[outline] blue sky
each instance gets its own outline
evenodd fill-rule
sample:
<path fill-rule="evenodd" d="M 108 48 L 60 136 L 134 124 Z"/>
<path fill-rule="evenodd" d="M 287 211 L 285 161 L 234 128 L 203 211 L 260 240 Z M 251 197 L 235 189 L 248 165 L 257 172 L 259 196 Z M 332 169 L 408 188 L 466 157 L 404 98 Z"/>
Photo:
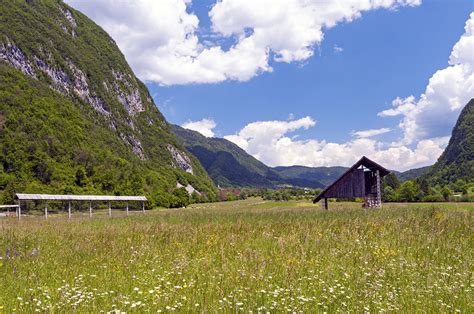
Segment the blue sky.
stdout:
<path fill-rule="evenodd" d="M 145 81 L 159 109 L 170 122 L 191 128 L 209 136 L 226 137 L 269 165 L 301 164 L 311 166 L 349 165 L 361 155 L 367 155 L 394 169 L 403 170 L 433 164 L 448 142 L 451 130 L 462 107 L 474 94 L 474 17 L 472 0 L 388 0 L 344 1 L 256 0 L 189 1 L 183 0 L 143 0 L 136 2 L 124 0 L 103 0 L 87 3 L 77 0 L 66 0 L 69 4 L 81 10 L 103 27 L 114 38 L 138 76 Z"/>
<path fill-rule="evenodd" d="M 437 70 L 445 67 L 453 45 L 464 32 L 464 24 L 473 8 L 472 2 L 456 0 L 448 8 L 447 1 L 426 1 L 418 8 L 401 8 L 396 12 L 381 10 L 366 13 L 356 21 L 339 25 L 327 31 L 323 42 L 314 56 L 302 64 L 290 64 L 273 62 L 274 72 L 262 74 L 246 82 L 229 81 L 217 84 L 204 84 L 162 87 L 150 81 L 147 85 L 160 109 L 171 123 L 182 124 L 189 120 L 212 118 L 217 122 L 216 137 L 235 133 L 247 124 L 257 120 L 286 120 L 291 113 L 296 117 L 311 116 L 317 120 L 317 125 L 300 136 L 309 138 L 315 136 L 332 141 L 347 141 L 352 130 L 379 128 L 386 126 L 388 121 L 377 117 L 377 113 L 388 107 L 397 96 L 419 95 L 423 92 L 431 75 Z M 200 21 L 208 21 L 206 5 L 200 2 L 191 7 L 199 13 Z M 343 52 L 335 53 L 334 46 L 343 48 Z M 391 119 L 392 125 L 398 123 L 397 119 Z"/>

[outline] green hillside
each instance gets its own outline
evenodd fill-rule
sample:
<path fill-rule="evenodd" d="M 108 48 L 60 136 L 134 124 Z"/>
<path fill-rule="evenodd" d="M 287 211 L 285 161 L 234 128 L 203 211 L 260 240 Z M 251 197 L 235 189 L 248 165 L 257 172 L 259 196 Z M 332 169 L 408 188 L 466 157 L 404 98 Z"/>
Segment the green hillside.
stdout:
<path fill-rule="evenodd" d="M 284 185 L 288 185 L 297 187 L 318 188 L 323 188 L 339 177 L 347 168 L 341 167 L 321 167 L 315 168 L 298 166 L 286 167 L 278 167 L 272 168 L 259 161 L 232 142 L 221 138 L 208 138 L 197 132 L 177 126 L 173 126 L 173 130 L 183 145 L 193 154 L 198 158 L 216 184 L 225 187 L 249 187 L 270 188 Z"/>
<path fill-rule="evenodd" d="M 168 124 L 155 105 L 146 87 L 135 76 L 112 38 L 86 16 L 57 0 L 31 1 L 3 1 L 0 10 L 0 145 L 0 186 L 2 202 L 10 202 L 14 192 L 85 193 L 118 194 L 144 194 L 150 197 L 153 205 L 172 206 L 177 196 L 173 195 L 179 182 L 185 186 L 189 184 L 201 193 L 204 199 L 214 199 L 216 195 L 215 186 L 197 159 L 187 152 L 177 141 Z"/>
<path fill-rule="evenodd" d="M 435 164 L 428 173 L 427 176 L 432 182 L 443 184 L 452 183 L 459 179 L 466 181 L 474 181 L 474 99 L 471 99 L 461 112 L 457 122 L 453 130 L 451 138 L 448 145 L 443 153 Z"/>
<path fill-rule="evenodd" d="M 314 186 L 314 188 L 320 188 L 325 187 L 341 176 L 348 168 L 344 167 L 334 166 L 336 167 L 316 167 L 294 166 L 287 167 L 278 167 L 272 168 L 278 173 L 288 182 L 292 182 L 296 185 L 298 185 L 298 182 L 319 182 L 321 186 Z"/>
<path fill-rule="evenodd" d="M 412 169 L 402 172 L 393 171 L 399 180 L 403 182 L 409 180 L 413 180 L 422 176 L 429 172 L 432 166 L 428 166 L 424 167 Z"/>
<path fill-rule="evenodd" d="M 273 187 L 280 178 L 273 170 L 247 153 L 237 145 L 227 140 L 219 138 L 208 138 L 197 132 L 174 125 L 173 130 L 176 135 L 184 146 L 189 151 L 197 157 L 215 183 L 223 187 L 237 186 L 268 187 Z"/>

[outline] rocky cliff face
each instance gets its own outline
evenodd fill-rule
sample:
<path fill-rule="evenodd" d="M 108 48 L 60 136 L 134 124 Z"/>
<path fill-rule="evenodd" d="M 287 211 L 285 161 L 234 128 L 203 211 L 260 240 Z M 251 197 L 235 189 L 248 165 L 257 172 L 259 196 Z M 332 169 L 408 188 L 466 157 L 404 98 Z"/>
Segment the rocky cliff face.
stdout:
<path fill-rule="evenodd" d="M 113 152 L 114 157 L 124 160 L 129 168 L 135 168 L 138 174 L 151 175 L 156 179 L 142 184 L 142 192 L 171 194 L 179 179 L 185 187 L 189 184 L 199 191 L 212 197 L 215 193 L 215 188 L 202 167 L 176 140 L 168 124 L 155 105 L 145 86 L 135 76 L 113 40 L 101 29 L 85 16 L 58 0 L 28 1 L 15 0 L 2 3 L 0 10 L 2 21 L 0 25 L 0 63 L 7 65 L 22 74 L 28 81 L 28 88 L 41 88 L 45 85 L 52 92 L 49 97 L 66 100 L 78 108 L 85 124 L 90 125 L 89 129 L 81 127 L 82 132 L 96 144 L 101 144 L 102 148 Z M 21 108 L 22 113 L 37 110 L 30 104 L 20 103 L 8 105 L 8 101 L 2 103 L 1 111 L 6 120 L 5 125 L 11 127 L 15 110 Z M 91 169 L 88 188 L 101 192 L 110 192 L 93 184 L 94 171 Z M 15 96 L 15 82 L 2 87 L 19 101 L 19 95 Z M 76 162 L 73 156 L 66 156 L 73 160 L 71 167 L 76 169 L 89 167 L 84 163 Z M 9 170 L 10 166 L 4 159 L 2 172 L 6 175 L 19 175 Z M 2 75 L 17 75 L 4 68 Z M 73 184 L 73 178 L 57 180 Z M 46 112 L 45 123 L 53 123 Z M 78 126 L 71 120 L 69 126 L 73 129 Z M 157 177 L 166 182 L 155 183 Z M 35 176 L 35 170 L 30 168 L 31 176 Z M 57 157 L 47 153 L 47 157 L 53 159 Z M 28 189 L 29 185 L 25 183 L 22 188 Z M 92 129 L 101 131 L 92 134 Z M 58 135 L 49 134 L 53 139 Z M 22 93 L 21 87 L 17 92 Z M 96 156 L 94 160 L 101 159 Z"/>

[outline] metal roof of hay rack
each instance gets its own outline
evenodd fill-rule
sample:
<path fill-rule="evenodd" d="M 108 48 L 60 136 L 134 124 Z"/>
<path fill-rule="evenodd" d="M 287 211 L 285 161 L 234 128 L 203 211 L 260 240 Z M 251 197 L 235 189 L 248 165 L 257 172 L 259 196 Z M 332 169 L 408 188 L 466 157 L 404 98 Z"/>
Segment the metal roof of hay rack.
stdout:
<path fill-rule="evenodd" d="M 21 219 L 21 201 L 45 201 L 44 215 L 46 220 L 48 217 L 48 201 L 65 201 L 69 202 L 68 207 L 68 218 L 71 219 L 71 202 L 78 201 L 84 201 L 89 202 L 89 217 L 92 217 L 93 208 L 92 203 L 97 202 L 104 201 L 108 202 L 108 213 L 109 217 L 112 216 L 112 211 L 111 202 L 125 202 L 126 204 L 125 210 L 128 217 L 129 211 L 129 206 L 128 201 L 132 202 L 137 201 L 142 203 L 142 212 L 145 213 L 145 203 L 149 200 L 144 196 L 121 196 L 99 195 L 65 195 L 43 194 L 25 194 L 19 193 L 15 195 L 18 202 L 17 215 L 18 219 Z"/>

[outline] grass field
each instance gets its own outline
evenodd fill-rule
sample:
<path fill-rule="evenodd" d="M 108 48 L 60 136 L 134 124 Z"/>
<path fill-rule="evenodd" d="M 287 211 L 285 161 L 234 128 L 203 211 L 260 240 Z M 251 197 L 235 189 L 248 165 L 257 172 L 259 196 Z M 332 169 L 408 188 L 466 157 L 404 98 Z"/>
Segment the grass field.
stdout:
<path fill-rule="evenodd" d="M 379 210 L 367 210 L 354 203 L 330 203 L 330 211 L 321 211 L 320 206 L 302 202 L 272 203 L 250 198 L 245 201 L 200 205 L 178 210 L 154 210 L 144 214 L 135 213 L 129 217 L 106 218 L 100 214 L 93 219 L 78 218 L 68 221 L 62 216 L 51 216 L 47 222 L 39 218 L 26 218 L 19 222 L 13 218 L 0 217 L 0 312 L 85 312 L 113 311 L 134 312 L 287 312 L 380 312 L 384 311 L 423 312 L 474 312 L 473 256 L 474 246 L 474 203 L 428 204 L 390 204 Z"/>

